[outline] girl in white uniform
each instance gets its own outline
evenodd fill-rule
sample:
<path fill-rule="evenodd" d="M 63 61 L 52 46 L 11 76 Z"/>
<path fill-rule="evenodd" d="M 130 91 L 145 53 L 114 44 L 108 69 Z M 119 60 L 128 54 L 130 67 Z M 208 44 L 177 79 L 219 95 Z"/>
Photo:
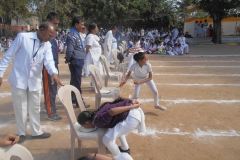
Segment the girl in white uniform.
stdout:
<path fill-rule="evenodd" d="M 101 50 L 101 45 L 99 43 L 100 38 L 97 36 L 96 35 L 98 32 L 98 28 L 96 24 L 94 23 L 93 23 L 89 25 L 88 29 L 89 33 L 86 38 L 85 45 L 86 43 L 86 50 L 85 67 L 85 73 L 87 77 L 90 74 L 89 67 L 90 64 L 93 64 L 99 68 L 101 74 L 103 74 L 103 71 L 102 66 L 100 62 Z"/>
<path fill-rule="evenodd" d="M 151 65 L 152 64 L 148 63 L 148 59 L 147 55 L 143 52 L 140 52 L 134 55 L 134 59 L 136 62 L 131 66 L 129 71 L 127 75 L 125 80 L 121 82 L 120 87 L 121 87 L 126 83 L 132 72 L 133 72 L 134 83 L 135 85 L 135 90 L 134 94 L 133 99 L 138 99 L 140 89 L 142 85 L 142 84 L 146 83 L 148 85 L 152 92 L 154 96 L 154 104 L 156 109 L 166 110 L 168 108 L 159 105 L 158 100 L 158 91 L 154 82 L 152 78 L 152 70 Z"/>

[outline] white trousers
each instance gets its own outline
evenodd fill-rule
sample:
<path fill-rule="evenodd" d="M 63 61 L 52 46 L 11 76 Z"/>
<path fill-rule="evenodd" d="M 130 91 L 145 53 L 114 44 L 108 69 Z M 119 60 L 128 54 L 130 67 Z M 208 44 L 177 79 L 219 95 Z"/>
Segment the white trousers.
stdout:
<path fill-rule="evenodd" d="M 41 90 L 37 91 L 29 91 L 27 88 L 26 90 L 17 88 L 13 86 L 11 86 L 12 93 L 12 97 L 13 105 L 16 121 L 18 133 L 18 135 L 26 135 L 27 119 L 27 114 L 29 111 L 30 127 L 30 128 L 32 136 L 35 136 L 40 135 L 43 133 L 41 129 L 40 122 L 40 104 L 41 94 Z"/>
<path fill-rule="evenodd" d="M 117 157 L 121 156 L 121 153 L 119 149 L 117 144 L 116 143 L 116 138 L 119 138 L 121 143 L 121 149 L 125 150 L 129 149 L 129 146 L 126 140 L 125 134 L 126 134 L 135 129 L 139 126 L 140 122 L 140 121 L 133 117 L 128 115 L 128 116 L 124 121 L 120 122 L 117 124 L 110 130 L 105 134 L 103 138 L 103 142 L 105 145 L 113 155 L 114 157 L 114 159 L 118 159 Z M 138 112 L 140 111 L 135 111 Z M 140 116 L 140 113 L 139 114 Z"/>
<path fill-rule="evenodd" d="M 189 46 L 186 44 L 182 44 L 183 50 L 184 53 L 184 49 L 186 53 L 189 53 Z"/>
<path fill-rule="evenodd" d="M 109 48 L 110 50 L 108 52 L 107 47 L 108 46 L 104 46 L 104 56 L 106 57 L 107 61 L 109 64 L 110 66 L 110 54 L 111 48 Z"/>
<path fill-rule="evenodd" d="M 155 106 L 159 106 L 158 99 L 158 91 L 155 84 L 153 80 L 151 80 L 145 83 L 148 85 L 152 92 L 154 97 L 154 104 Z M 136 83 L 135 88 L 133 99 L 138 99 L 139 95 L 140 89 L 143 84 L 137 84 Z"/>

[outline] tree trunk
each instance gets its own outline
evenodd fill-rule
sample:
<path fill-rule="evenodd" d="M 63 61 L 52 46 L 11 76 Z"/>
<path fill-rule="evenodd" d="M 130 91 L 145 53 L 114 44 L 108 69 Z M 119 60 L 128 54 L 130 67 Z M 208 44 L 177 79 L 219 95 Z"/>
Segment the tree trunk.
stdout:
<path fill-rule="evenodd" d="M 212 42 L 216 44 L 221 44 L 222 42 L 221 37 L 222 35 L 221 30 L 222 26 L 221 28 L 221 22 L 222 18 L 221 20 L 218 15 L 214 14 L 213 17 L 213 33 Z"/>

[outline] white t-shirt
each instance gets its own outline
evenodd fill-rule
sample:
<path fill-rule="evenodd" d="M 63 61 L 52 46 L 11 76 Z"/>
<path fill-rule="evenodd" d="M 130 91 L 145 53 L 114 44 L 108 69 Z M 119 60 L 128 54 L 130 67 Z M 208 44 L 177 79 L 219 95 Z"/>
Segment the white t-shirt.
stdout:
<path fill-rule="evenodd" d="M 141 67 L 140 67 L 138 63 L 135 63 L 131 65 L 130 70 L 132 73 L 133 71 L 133 78 L 136 80 L 140 81 L 148 78 L 149 74 L 149 72 L 152 72 L 151 64 L 149 63 L 147 63 Z"/>

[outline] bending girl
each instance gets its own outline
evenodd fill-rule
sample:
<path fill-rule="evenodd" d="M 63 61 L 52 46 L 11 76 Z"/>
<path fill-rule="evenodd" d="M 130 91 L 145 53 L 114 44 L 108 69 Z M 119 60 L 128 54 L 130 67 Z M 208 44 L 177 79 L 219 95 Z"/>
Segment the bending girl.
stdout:
<path fill-rule="evenodd" d="M 148 63 L 148 59 L 147 55 L 143 52 L 140 52 L 134 55 L 134 60 L 137 62 L 130 67 L 129 71 L 126 76 L 125 80 L 121 82 L 120 87 L 122 87 L 127 81 L 131 74 L 132 71 L 133 73 L 134 82 L 135 86 L 135 90 L 133 98 L 136 99 L 138 99 L 140 89 L 142 85 L 142 84 L 146 83 L 148 85 L 152 92 L 154 96 L 154 104 L 156 109 L 166 110 L 168 108 L 159 105 L 158 100 L 158 91 L 154 82 L 152 78 L 152 70 L 151 65 L 152 64 Z"/>
<path fill-rule="evenodd" d="M 124 135 L 135 129 L 139 126 L 139 133 L 146 131 L 145 122 L 145 117 L 143 111 L 139 107 L 141 104 L 136 100 L 118 98 L 112 102 L 106 102 L 101 105 L 98 110 L 92 112 L 90 111 L 85 111 L 81 112 L 78 116 L 78 123 L 82 126 L 86 128 L 94 128 L 95 126 L 99 128 L 112 128 L 103 136 L 103 142 L 111 153 L 113 154 L 115 160 L 132 160 L 131 156 L 126 153 L 130 154 L 130 150 L 128 144 Z M 120 138 L 121 145 L 119 148 L 116 143 L 116 138 Z"/>

